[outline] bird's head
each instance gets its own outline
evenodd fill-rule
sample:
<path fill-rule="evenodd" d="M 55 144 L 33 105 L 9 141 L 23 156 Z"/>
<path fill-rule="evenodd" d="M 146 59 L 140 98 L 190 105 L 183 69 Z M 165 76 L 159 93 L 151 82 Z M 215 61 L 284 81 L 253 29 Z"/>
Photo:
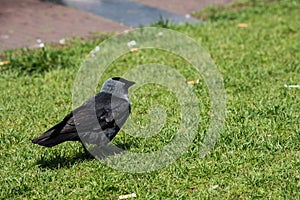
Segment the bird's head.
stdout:
<path fill-rule="evenodd" d="M 126 79 L 119 77 L 115 77 L 111 78 L 113 81 L 117 81 L 122 83 L 125 84 L 124 87 L 128 88 L 133 85 L 135 84 L 135 82 L 126 80 Z"/>
<path fill-rule="evenodd" d="M 133 85 L 135 84 L 135 82 L 126 80 L 126 79 L 119 77 L 115 77 L 108 79 L 103 85 L 100 92 L 103 92 L 111 94 L 115 96 L 123 97 L 125 94 L 127 97 L 128 92 L 128 88 Z"/>

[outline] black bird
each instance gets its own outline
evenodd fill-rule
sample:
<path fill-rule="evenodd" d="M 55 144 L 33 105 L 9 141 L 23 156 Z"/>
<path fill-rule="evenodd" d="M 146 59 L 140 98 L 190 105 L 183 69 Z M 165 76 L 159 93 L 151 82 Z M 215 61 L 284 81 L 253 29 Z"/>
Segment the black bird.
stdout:
<path fill-rule="evenodd" d="M 107 79 L 102 88 L 100 93 L 96 94 L 70 113 L 60 122 L 38 137 L 32 140 L 33 143 L 48 147 L 52 147 L 66 141 L 81 141 L 86 144 L 94 144 L 98 146 L 104 146 L 114 138 L 127 119 L 130 113 L 130 102 L 128 96 L 128 88 L 136 83 L 118 77 Z"/>

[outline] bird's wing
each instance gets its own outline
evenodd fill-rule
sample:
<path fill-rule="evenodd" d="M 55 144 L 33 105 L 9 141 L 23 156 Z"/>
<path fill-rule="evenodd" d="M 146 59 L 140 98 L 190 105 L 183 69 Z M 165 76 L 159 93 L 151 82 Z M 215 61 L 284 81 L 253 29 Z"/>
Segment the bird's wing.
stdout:
<path fill-rule="evenodd" d="M 54 146 L 65 141 L 74 141 L 79 140 L 79 138 L 75 127 L 72 113 L 70 113 L 62 121 L 51 128 L 38 137 L 32 140 L 32 142 L 43 146 L 50 147 Z"/>
<path fill-rule="evenodd" d="M 74 121 L 73 113 L 72 112 L 66 116 L 63 120 L 64 124 L 64 126 L 60 132 L 61 133 L 75 133 L 77 132 Z"/>
<path fill-rule="evenodd" d="M 100 93 L 88 100 L 79 108 L 74 110 L 73 113 L 75 117 L 75 124 L 80 136 L 85 142 L 88 141 L 87 143 L 108 143 L 117 133 L 125 122 L 129 115 L 130 109 L 129 102 L 124 99 L 116 98 L 112 99 L 111 95 L 103 93 Z"/>

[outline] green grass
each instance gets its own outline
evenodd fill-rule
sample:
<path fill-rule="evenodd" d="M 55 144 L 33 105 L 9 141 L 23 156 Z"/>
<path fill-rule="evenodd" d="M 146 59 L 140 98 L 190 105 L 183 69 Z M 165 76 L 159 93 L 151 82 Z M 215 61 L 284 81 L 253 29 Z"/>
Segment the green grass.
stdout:
<path fill-rule="evenodd" d="M 168 26 L 191 37 L 209 51 L 223 77 L 226 91 L 227 107 L 225 128 L 214 150 L 204 158 L 199 158 L 200 143 L 208 127 L 210 106 L 207 90 L 203 81 L 192 87 L 199 99 L 202 120 L 199 124 L 198 134 L 186 153 L 166 168 L 147 173 L 133 174 L 112 169 L 96 160 L 85 158 L 83 149 L 79 143 L 65 143 L 51 149 L 44 148 L 31 144 L 30 139 L 35 137 L 60 120 L 71 110 L 73 84 L 79 66 L 91 49 L 105 38 L 90 41 L 74 40 L 66 47 L 48 46 L 44 49 L 30 50 L 21 50 L 2 52 L 1 59 L 10 61 L 10 65 L 0 66 L 0 157 L 0 199 L 117 199 L 119 195 L 136 192 L 138 199 L 252 199 L 256 198 L 269 199 L 299 199 L 300 177 L 300 130 L 299 123 L 300 105 L 300 89 L 283 88 L 283 84 L 300 84 L 300 0 L 286 0 L 264 4 L 257 2 L 237 9 L 223 8 L 206 15 L 207 25 L 192 25 Z M 123 146 L 134 152 L 147 152 L 159 149 L 166 143 L 170 141 L 176 132 L 178 112 L 176 99 L 163 88 L 152 86 L 142 88 L 132 98 L 133 109 L 132 114 L 141 124 L 147 124 L 146 110 L 150 106 L 160 102 L 165 108 L 168 118 L 166 124 L 159 135 L 148 139 L 134 138 L 121 131 L 112 143 Z M 160 62 L 174 67 L 190 80 L 198 77 L 188 64 L 179 57 L 168 56 L 167 52 L 143 50 L 135 54 L 125 55 L 117 60 L 106 73 L 104 78 L 120 74 L 124 70 L 121 66 L 134 66 L 151 62 Z M 248 23 L 248 28 L 239 28 L 238 23 Z"/>

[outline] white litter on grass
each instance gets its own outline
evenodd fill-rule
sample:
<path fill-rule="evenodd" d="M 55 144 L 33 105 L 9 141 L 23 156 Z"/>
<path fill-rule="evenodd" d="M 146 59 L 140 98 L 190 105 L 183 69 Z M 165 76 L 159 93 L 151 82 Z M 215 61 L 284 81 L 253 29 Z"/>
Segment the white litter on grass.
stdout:
<path fill-rule="evenodd" d="M 190 14 L 186 14 L 185 17 L 186 18 L 188 19 L 192 17 L 191 16 Z"/>
<path fill-rule="evenodd" d="M 213 188 L 211 189 L 216 189 L 220 186 L 217 185 L 215 185 L 211 187 Z"/>
<path fill-rule="evenodd" d="M 127 34 L 128 32 L 129 34 L 129 30 L 127 29 L 123 31 L 123 32 Z"/>
<path fill-rule="evenodd" d="M 121 199 L 134 198 L 138 196 L 134 193 L 130 194 L 124 195 L 119 196 L 119 199 Z"/>
<path fill-rule="evenodd" d="M 42 40 L 41 39 L 37 39 L 36 41 L 38 44 L 42 43 Z"/>
<path fill-rule="evenodd" d="M 45 46 L 41 39 L 36 39 L 37 44 L 39 44 L 36 46 L 41 48 L 45 47 Z"/>
<path fill-rule="evenodd" d="M 296 88 L 300 89 L 300 85 L 290 85 L 284 84 L 284 87 L 289 88 Z"/>
<path fill-rule="evenodd" d="M 100 47 L 98 46 L 96 46 L 94 50 L 94 52 L 96 52 L 100 51 Z"/>
<path fill-rule="evenodd" d="M 96 54 L 99 50 L 100 52 L 100 47 L 98 46 L 96 46 L 90 53 L 90 57 L 94 57 L 95 56 L 95 52 Z"/>
<path fill-rule="evenodd" d="M 160 36 L 163 36 L 163 32 L 160 32 L 156 35 Z"/>
<path fill-rule="evenodd" d="M 66 40 L 64 38 L 59 40 L 59 44 L 60 44 L 64 45 L 66 42 Z"/>
<path fill-rule="evenodd" d="M 128 47 L 131 47 L 136 45 L 137 44 L 135 40 L 133 40 L 127 43 Z"/>

